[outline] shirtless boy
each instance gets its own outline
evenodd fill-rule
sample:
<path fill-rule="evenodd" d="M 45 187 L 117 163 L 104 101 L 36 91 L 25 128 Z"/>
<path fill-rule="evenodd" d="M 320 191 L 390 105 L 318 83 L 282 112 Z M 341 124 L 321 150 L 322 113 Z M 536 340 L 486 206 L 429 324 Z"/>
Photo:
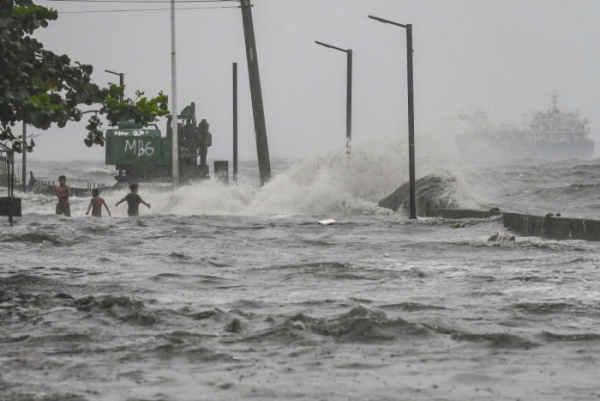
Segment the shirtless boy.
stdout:
<path fill-rule="evenodd" d="M 118 206 L 121 202 L 127 201 L 128 205 L 128 215 L 131 217 L 135 216 L 139 216 L 139 204 L 141 203 L 145 205 L 150 209 L 152 204 L 147 203 L 137 194 L 139 189 L 137 183 L 132 183 L 130 186 L 131 193 L 124 198 L 117 202 L 115 206 Z"/>
<path fill-rule="evenodd" d="M 66 185 L 66 178 L 63 174 L 59 178 L 60 185 L 54 189 L 58 198 L 58 202 L 56 206 L 56 215 L 64 215 L 68 217 L 71 215 L 70 210 L 69 197 L 71 194 L 71 188 Z"/>
<path fill-rule="evenodd" d="M 93 198 L 91 200 L 86 214 L 87 216 L 92 208 L 92 216 L 102 218 L 102 206 L 105 206 L 109 216 L 111 216 L 110 211 L 106 203 L 103 198 L 99 197 L 99 189 L 95 187 L 92 191 Z"/>

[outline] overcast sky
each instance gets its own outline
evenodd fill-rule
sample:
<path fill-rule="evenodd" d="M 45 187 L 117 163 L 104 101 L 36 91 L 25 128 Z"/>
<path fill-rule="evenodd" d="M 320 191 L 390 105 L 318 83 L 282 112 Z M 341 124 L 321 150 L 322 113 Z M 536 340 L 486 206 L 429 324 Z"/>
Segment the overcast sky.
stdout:
<path fill-rule="evenodd" d="M 417 155 L 429 138 L 453 136 L 447 122 L 461 113 L 473 113 L 482 109 L 493 121 L 519 124 L 525 114 L 549 109 L 553 90 L 559 93 L 559 109 L 578 112 L 589 120 L 593 138 L 600 144 L 600 1 L 582 1 L 380 0 L 253 0 L 253 11 L 271 157 L 300 158 L 331 149 L 345 149 L 346 55 L 314 44 L 315 39 L 354 51 L 354 101 L 353 138 L 359 142 L 373 135 L 392 133 L 407 135 L 405 30 L 368 19 L 368 14 L 413 25 L 416 132 Z M 75 11 L 169 8 L 169 4 L 89 3 L 38 0 L 39 4 L 59 10 L 59 18 L 36 35 L 48 49 L 94 67 L 93 79 L 97 84 L 118 83 L 118 77 L 103 72 L 107 69 L 124 73 L 127 97 L 139 89 L 154 97 L 161 89 L 171 97 L 170 11 L 66 14 Z M 207 10 L 181 10 L 177 12 L 178 109 L 195 101 L 198 119 L 207 119 L 214 139 L 208 158 L 232 159 L 232 62 L 238 62 L 240 89 L 240 159 L 256 159 L 256 154 L 240 8 Z M 85 124 L 69 123 L 65 129 L 52 128 L 35 139 L 38 145 L 30 158 L 58 160 L 103 159 L 104 148 L 84 146 Z M 236 2 L 202 4 L 178 3 L 179 8 L 236 6 Z"/>

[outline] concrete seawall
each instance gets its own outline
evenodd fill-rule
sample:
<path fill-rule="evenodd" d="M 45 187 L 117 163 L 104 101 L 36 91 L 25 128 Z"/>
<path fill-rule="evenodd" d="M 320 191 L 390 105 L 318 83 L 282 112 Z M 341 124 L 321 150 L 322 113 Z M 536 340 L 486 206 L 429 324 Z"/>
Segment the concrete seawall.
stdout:
<path fill-rule="evenodd" d="M 40 185 L 36 185 L 33 190 L 33 193 L 39 194 L 47 196 L 56 196 L 55 190 L 55 186 L 44 184 Z M 77 188 L 71 187 L 71 195 L 78 197 L 91 197 L 91 189 Z"/>
<path fill-rule="evenodd" d="M 565 240 L 570 239 L 577 240 L 600 241 L 600 220 L 581 219 L 551 216 L 545 217 L 514 213 L 503 213 L 504 226 L 509 228 L 524 236 L 537 236 L 560 240 Z"/>
<path fill-rule="evenodd" d="M 503 220 L 504 226 L 523 236 L 537 236 L 559 240 L 577 240 L 600 241 L 600 220 L 561 217 L 552 215 L 540 216 L 517 213 L 503 212 L 496 208 L 489 210 L 464 209 L 456 208 L 457 204 L 453 197 L 452 183 L 456 181 L 453 176 L 442 176 L 430 175 L 418 179 L 416 184 L 417 194 L 417 215 L 425 217 L 437 217 L 453 219 L 475 218 L 479 219 L 497 216 Z M 404 183 L 389 196 L 379 201 L 379 206 L 396 211 L 400 209 L 408 209 L 409 188 L 408 183 Z"/>
<path fill-rule="evenodd" d="M 39 183 L 34 184 L 33 193 L 38 194 L 49 196 L 53 197 L 56 196 L 55 189 L 54 185 Z M 78 197 L 92 197 L 92 188 L 83 188 L 71 187 L 71 196 Z M 99 187 L 100 193 L 104 192 L 109 191 L 113 189 L 113 187 Z"/>
<path fill-rule="evenodd" d="M 454 219 L 475 218 L 486 218 L 501 215 L 504 226 L 523 236 L 536 236 L 559 240 L 575 240 L 600 241 L 600 220 L 581 219 L 573 218 L 550 216 L 538 216 L 525 214 L 501 212 L 493 210 L 489 211 L 466 209 L 436 209 L 432 208 L 425 211 L 425 217 L 438 217 Z"/>
<path fill-rule="evenodd" d="M 493 216 L 497 216 L 503 214 L 499 211 L 494 210 L 486 211 L 470 209 L 459 209 L 437 208 L 431 208 L 426 210 L 425 209 L 424 217 L 438 217 L 455 219 L 472 218 L 488 218 Z"/>

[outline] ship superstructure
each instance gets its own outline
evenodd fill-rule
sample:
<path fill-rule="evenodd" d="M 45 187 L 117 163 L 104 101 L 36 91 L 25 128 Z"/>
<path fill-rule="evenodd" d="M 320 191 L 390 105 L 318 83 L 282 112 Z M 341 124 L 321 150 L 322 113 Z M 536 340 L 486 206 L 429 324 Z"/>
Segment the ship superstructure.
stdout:
<path fill-rule="evenodd" d="M 557 109 L 557 95 L 555 92 L 553 95 L 552 109 L 545 113 L 539 112 L 534 115 L 533 119 L 526 124 L 531 130 L 534 140 L 543 141 L 565 142 L 574 141 L 585 141 L 589 136 L 588 120 L 579 118 L 579 113 L 564 113 Z"/>
<path fill-rule="evenodd" d="M 505 125 L 493 130 L 479 115 L 477 126 L 472 132 L 457 137 L 457 142 L 462 158 L 534 158 L 551 159 L 590 158 L 593 153 L 595 143 L 589 136 L 588 120 L 580 118 L 579 113 L 566 113 L 558 110 L 558 96 L 555 92 L 552 96 L 552 108 L 546 112 L 538 112 L 524 122 L 528 129 L 519 129 L 513 126 Z"/>

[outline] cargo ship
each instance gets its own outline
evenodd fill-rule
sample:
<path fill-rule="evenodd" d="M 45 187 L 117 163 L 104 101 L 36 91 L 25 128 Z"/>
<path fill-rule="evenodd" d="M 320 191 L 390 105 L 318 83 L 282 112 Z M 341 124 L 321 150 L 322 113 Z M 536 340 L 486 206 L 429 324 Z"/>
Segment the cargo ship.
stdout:
<path fill-rule="evenodd" d="M 456 138 L 459 151 L 462 159 L 497 159 L 536 158 L 554 160 L 577 158 L 583 159 L 591 158 L 594 150 L 595 141 L 589 138 L 588 120 L 580 118 L 578 113 L 567 113 L 560 111 L 557 107 L 557 100 L 558 96 L 555 92 L 552 96 L 552 108 L 545 112 L 538 112 L 522 124 L 528 128 L 520 129 L 513 126 L 505 125 L 495 128 L 491 128 L 484 114 L 480 114 L 469 121 L 474 128 L 471 132 L 461 135 Z"/>

